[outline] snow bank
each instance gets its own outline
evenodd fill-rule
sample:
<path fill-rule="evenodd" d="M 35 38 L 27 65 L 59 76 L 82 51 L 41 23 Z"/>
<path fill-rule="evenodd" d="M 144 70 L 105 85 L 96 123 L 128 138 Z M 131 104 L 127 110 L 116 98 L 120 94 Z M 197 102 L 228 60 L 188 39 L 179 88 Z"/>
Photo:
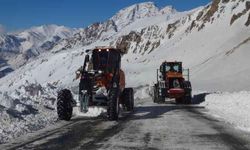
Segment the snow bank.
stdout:
<path fill-rule="evenodd" d="M 0 143 L 3 143 L 25 134 L 28 132 L 36 131 L 45 127 L 49 125 L 54 124 L 57 119 L 57 115 L 55 107 L 56 103 L 56 90 L 49 86 L 42 86 L 36 83 L 28 83 L 28 82 L 13 92 L 13 91 L 4 92 L 0 92 L 0 100 L 1 98 L 0 105 Z"/>
<path fill-rule="evenodd" d="M 148 86 L 144 86 L 136 88 L 135 87 L 134 99 L 136 100 L 149 98 L 150 96 L 150 87 Z"/>
<path fill-rule="evenodd" d="M 218 93 L 207 95 L 204 102 L 199 105 L 204 106 L 205 106 L 205 108 L 209 109 L 209 112 L 213 115 L 222 119 L 232 124 L 238 128 L 248 131 L 250 131 L 250 92 L 242 91 L 243 92 L 231 93 Z"/>

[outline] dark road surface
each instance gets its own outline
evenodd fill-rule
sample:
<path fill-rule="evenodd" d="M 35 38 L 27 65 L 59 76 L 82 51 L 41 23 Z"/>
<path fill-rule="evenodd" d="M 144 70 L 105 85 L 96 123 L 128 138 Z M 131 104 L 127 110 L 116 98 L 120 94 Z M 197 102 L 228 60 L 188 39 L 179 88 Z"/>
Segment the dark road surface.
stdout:
<path fill-rule="evenodd" d="M 161 104 L 153 104 L 151 99 L 144 99 L 136 108 L 134 112 L 125 114 L 121 116 L 118 122 L 113 121 L 111 122 L 100 117 L 98 118 L 88 118 L 80 117 L 72 119 L 70 122 L 59 121 L 60 126 L 45 130 L 38 135 L 17 141 L 9 144 L 1 145 L 0 149 L 46 149 L 61 150 L 74 149 L 93 150 L 97 149 L 116 150 L 130 149 L 135 150 L 159 150 L 163 149 L 194 150 L 213 150 L 217 149 L 230 150 L 243 150 L 250 149 L 250 134 L 237 130 L 226 123 L 208 115 L 203 107 L 196 105 L 184 106 L 186 105 L 176 105 L 171 103 Z"/>

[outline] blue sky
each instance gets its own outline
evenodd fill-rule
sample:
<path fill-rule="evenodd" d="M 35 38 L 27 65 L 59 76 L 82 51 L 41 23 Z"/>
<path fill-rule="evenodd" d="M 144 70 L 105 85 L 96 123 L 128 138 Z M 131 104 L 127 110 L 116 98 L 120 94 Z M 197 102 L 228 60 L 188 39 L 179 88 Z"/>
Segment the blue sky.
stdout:
<path fill-rule="evenodd" d="M 189 10 L 196 7 L 208 4 L 212 0 L 0 0 L 0 29 L 2 24 L 6 30 L 10 31 L 28 28 L 32 26 L 36 26 L 46 24 L 56 24 L 76 28 L 80 27 L 84 27 L 94 22 L 103 21 L 111 17 L 118 11 L 123 8 L 131 5 L 137 3 L 151 1 L 155 3 L 159 8 L 163 7 L 167 5 L 171 5 L 179 11 Z"/>

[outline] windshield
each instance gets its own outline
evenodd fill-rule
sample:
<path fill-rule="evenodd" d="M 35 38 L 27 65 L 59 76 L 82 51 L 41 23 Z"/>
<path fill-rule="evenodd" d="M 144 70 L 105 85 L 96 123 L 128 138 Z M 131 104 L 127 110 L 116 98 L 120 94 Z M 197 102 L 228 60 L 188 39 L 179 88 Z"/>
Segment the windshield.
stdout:
<path fill-rule="evenodd" d="M 118 52 L 114 51 L 108 51 L 104 50 L 100 51 L 97 50 L 93 51 L 93 57 L 92 55 L 93 63 L 93 69 L 96 70 L 100 70 L 110 72 L 115 69 L 115 68 L 120 66 L 120 54 Z"/>
<path fill-rule="evenodd" d="M 179 63 L 167 63 L 165 66 L 166 73 L 167 72 L 171 71 L 172 72 L 180 72 L 178 73 L 182 72 L 181 64 Z"/>
<path fill-rule="evenodd" d="M 173 71 L 178 72 L 180 71 L 180 66 L 178 65 L 173 65 Z"/>

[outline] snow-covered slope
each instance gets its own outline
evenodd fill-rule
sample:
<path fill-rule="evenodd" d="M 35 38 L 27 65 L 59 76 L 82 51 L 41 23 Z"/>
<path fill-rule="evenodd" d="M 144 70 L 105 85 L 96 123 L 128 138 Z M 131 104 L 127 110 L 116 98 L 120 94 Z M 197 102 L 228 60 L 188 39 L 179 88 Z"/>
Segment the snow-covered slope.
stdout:
<path fill-rule="evenodd" d="M 25 30 L 21 32 L 16 35 L 19 39 L 25 39 L 22 43 L 21 41 L 21 46 L 20 48 L 21 52 L 26 50 L 35 48 L 37 49 L 44 46 L 45 42 L 51 42 L 55 41 L 56 42 L 63 38 L 68 38 L 74 34 L 73 30 L 65 27 L 64 26 L 50 25 L 42 25 L 44 26 L 33 27 L 30 29 Z"/>
<path fill-rule="evenodd" d="M 12 33 L 4 34 L 0 35 L 0 57 L 4 58 L 10 66 L 14 69 L 15 69 L 21 66 L 27 62 L 30 58 L 38 56 L 39 54 L 43 52 L 51 49 L 57 43 L 62 39 L 72 37 L 76 30 L 74 29 L 67 28 L 63 26 L 51 25 L 42 25 L 44 26 L 33 27 L 29 29 L 16 33 Z"/>
<path fill-rule="evenodd" d="M 91 25 L 84 29 L 80 29 L 74 36 L 60 41 L 51 47 L 49 52 L 43 53 L 36 59 L 23 66 L 6 76 L 0 79 L 0 89 L 1 105 L 0 114 L 5 118 L 5 125 L 0 127 L 0 132 L 4 135 L 9 132 L 8 125 L 12 123 L 22 122 L 25 127 L 30 123 L 29 116 L 40 119 L 40 116 L 47 115 L 45 109 L 45 105 L 53 108 L 56 103 L 43 101 L 47 104 L 39 101 L 46 99 L 55 99 L 56 91 L 61 88 L 70 88 L 75 92 L 79 81 L 73 81 L 75 70 L 82 65 L 85 55 L 84 50 L 98 46 L 109 45 L 121 48 L 126 52 L 122 59 L 122 65 L 126 74 L 127 86 L 131 86 L 136 87 L 142 85 L 150 84 L 156 80 L 156 70 L 163 61 L 183 61 L 184 67 L 191 69 L 191 81 L 195 90 L 218 91 L 216 90 L 231 91 L 250 90 L 249 81 L 250 83 L 249 53 L 250 43 L 249 45 L 250 2 L 245 0 L 214 0 L 212 3 L 206 6 L 185 12 L 177 12 L 172 7 L 167 7 L 161 10 L 151 3 L 143 3 L 126 8 L 120 11 L 112 18 L 102 23 L 96 23 Z M 30 105 L 38 111 L 35 113 L 24 113 L 29 109 Z M 55 117 L 55 110 L 51 109 L 50 117 L 52 121 Z M 22 116 L 22 118 L 15 116 L 7 110 L 12 110 Z M 30 86 L 40 87 L 35 91 L 31 90 Z M 46 34 L 46 30 L 39 28 L 38 31 L 42 31 Z M 24 44 L 26 48 L 32 46 L 29 44 Z M 22 109 L 19 109 L 19 103 L 22 103 Z M 25 129 L 27 132 L 34 129 Z M 20 34 L 19 35 L 26 36 L 26 34 Z M 23 132 L 24 129 L 18 129 Z M 129 16 L 128 20 L 124 19 Z"/>
<path fill-rule="evenodd" d="M 131 80 L 134 86 L 147 83 L 151 81 L 155 81 L 156 75 L 155 71 L 163 61 L 174 61 L 176 60 L 183 61 L 185 67 L 191 69 L 191 78 L 194 89 L 200 89 L 213 91 L 222 90 L 222 91 L 227 90 L 229 91 L 250 89 L 248 82 L 249 82 L 249 69 L 248 51 L 250 46 L 249 41 L 250 30 L 248 25 L 250 13 L 249 10 L 250 1 L 234 1 L 222 2 L 215 0 L 212 4 L 202 8 L 202 7 L 189 12 L 185 12 L 185 15 L 176 20 L 176 17 L 165 22 L 159 23 L 152 25 L 153 20 L 150 20 L 151 30 L 145 33 L 143 31 L 148 29 L 148 27 L 142 29 L 138 28 L 134 31 L 141 37 L 146 36 L 143 38 L 136 38 L 134 39 L 125 37 L 123 41 L 120 45 L 128 49 L 129 53 L 123 57 L 124 63 L 128 64 Z M 243 14 L 232 24 L 232 18 L 234 18 L 235 14 Z M 135 54 L 131 52 L 139 52 L 144 55 Z"/>

